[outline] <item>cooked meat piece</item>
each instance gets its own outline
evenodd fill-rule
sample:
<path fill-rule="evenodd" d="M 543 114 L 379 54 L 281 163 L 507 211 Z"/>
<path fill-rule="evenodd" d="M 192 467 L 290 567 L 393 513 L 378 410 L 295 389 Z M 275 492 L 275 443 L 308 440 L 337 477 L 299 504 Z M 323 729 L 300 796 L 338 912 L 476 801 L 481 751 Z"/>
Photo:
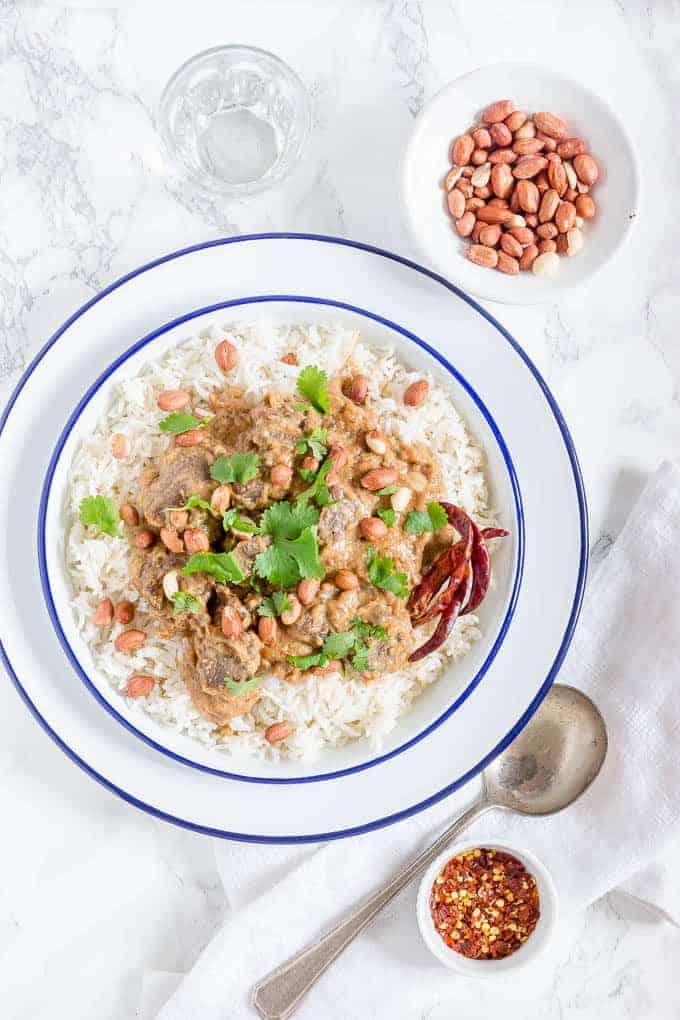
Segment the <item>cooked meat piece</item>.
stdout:
<path fill-rule="evenodd" d="M 232 485 L 232 502 L 234 506 L 250 510 L 262 509 L 269 505 L 272 501 L 270 497 L 271 487 L 270 482 L 261 477 L 257 477 L 244 484 L 236 483 Z"/>
<path fill-rule="evenodd" d="M 248 577 L 252 572 L 255 559 L 259 553 L 263 551 L 271 544 L 271 536 L 261 535 L 249 539 L 238 542 L 232 551 L 233 555 L 245 577 Z"/>
<path fill-rule="evenodd" d="M 304 414 L 295 410 L 293 405 L 297 402 L 297 398 L 280 396 L 272 394 L 265 403 L 255 406 L 251 411 L 252 431 L 252 441 L 266 464 L 270 465 L 275 463 L 290 462 L 291 454 L 296 442 L 302 434 L 305 420 Z"/>
<path fill-rule="evenodd" d="M 329 601 L 327 605 L 328 618 L 333 631 L 342 632 L 349 630 L 362 600 L 362 591 L 359 588 L 342 592 L 336 597 Z"/>
<path fill-rule="evenodd" d="M 303 642 L 316 648 L 321 647 L 323 642 L 330 632 L 331 628 L 327 615 L 327 604 L 322 601 L 314 604 L 304 611 L 296 623 L 287 628 L 287 632 L 294 640 Z"/>
<path fill-rule="evenodd" d="M 362 607 L 357 614 L 361 619 L 373 625 L 382 625 L 387 630 L 388 636 L 387 642 L 374 639 L 369 640 L 369 666 L 371 670 L 383 673 L 389 673 L 403 668 L 415 646 L 415 641 L 409 613 L 403 601 L 388 593 L 384 593 Z"/>
<path fill-rule="evenodd" d="M 147 602 L 152 609 L 160 612 L 164 604 L 163 581 L 165 574 L 172 570 L 180 571 L 185 562 L 185 558 L 169 551 L 162 544 L 158 543 L 147 550 L 140 550 L 134 555 L 130 574 L 132 585 Z"/>
<path fill-rule="evenodd" d="M 246 631 L 238 638 L 226 639 L 213 627 L 206 631 L 194 634 L 187 644 L 184 668 L 184 678 L 194 703 L 203 716 L 220 725 L 250 710 L 260 696 L 259 687 L 244 695 L 232 694 L 224 685 L 225 678 L 241 683 L 256 675 L 260 665 L 261 642 L 253 631 Z"/>
<path fill-rule="evenodd" d="M 210 459 L 205 450 L 200 447 L 187 447 L 171 446 L 163 455 L 157 468 L 150 469 L 142 476 L 138 505 L 148 522 L 152 525 L 159 528 L 165 525 L 166 521 L 165 509 L 169 507 L 182 507 L 191 494 L 196 494 L 207 501 L 217 484 L 210 477 Z"/>

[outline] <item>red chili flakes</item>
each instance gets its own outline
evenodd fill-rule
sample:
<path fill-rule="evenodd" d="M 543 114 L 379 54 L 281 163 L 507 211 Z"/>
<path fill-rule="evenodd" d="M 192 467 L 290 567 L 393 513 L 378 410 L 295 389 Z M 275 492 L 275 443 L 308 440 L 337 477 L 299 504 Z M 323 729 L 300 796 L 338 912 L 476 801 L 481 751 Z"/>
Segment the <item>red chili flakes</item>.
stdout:
<path fill-rule="evenodd" d="M 430 897 L 430 911 L 437 930 L 447 946 L 466 957 L 477 959 L 500 959 L 513 953 L 526 941 L 535 928 L 540 915 L 539 899 L 536 881 L 519 860 L 506 852 L 478 847 L 452 858 L 434 880 Z"/>

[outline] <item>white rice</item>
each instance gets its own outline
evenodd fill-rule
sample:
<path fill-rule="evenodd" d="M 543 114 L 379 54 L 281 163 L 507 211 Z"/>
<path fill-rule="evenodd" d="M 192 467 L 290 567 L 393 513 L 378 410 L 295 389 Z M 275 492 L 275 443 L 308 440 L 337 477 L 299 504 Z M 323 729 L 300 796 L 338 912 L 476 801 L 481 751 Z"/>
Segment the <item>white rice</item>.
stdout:
<path fill-rule="evenodd" d="M 79 504 L 85 496 L 98 494 L 112 497 L 119 504 L 135 501 L 140 474 L 167 447 L 167 438 L 158 432 L 157 393 L 170 388 L 187 389 L 206 399 L 212 387 L 225 383 L 212 355 L 217 341 L 228 337 L 240 351 L 238 366 L 228 381 L 243 387 L 254 403 L 269 389 L 293 392 L 301 368 L 281 363 L 281 355 L 294 350 L 302 367 L 313 362 L 332 374 L 347 364 L 370 378 L 370 398 L 387 431 L 409 441 L 427 441 L 440 461 L 448 500 L 461 505 L 482 526 L 495 523 L 488 507 L 482 454 L 472 443 L 447 390 L 430 378 L 430 397 L 421 408 L 406 408 L 401 398 L 406 385 L 424 375 L 406 370 L 392 351 L 374 350 L 357 333 L 338 323 L 283 326 L 265 320 L 212 327 L 172 348 L 155 362 L 148 361 L 135 377 L 118 383 L 112 389 L 110 404 L 93 433 L 83 440 L 73 460 L 70 476 L 66 557 L 73 588 L 73 609 L 78 627 L 93 656 L 96 668 L 122 696 L 131 673 L 151 674 L 161 679 L 148 698 L 126 703 L 132 712 L 145 712 L 164 725 L 227 753 L 249 754 L 268 759 L 281 757 L 314 759 L 324 747 L 335 747 L 364 736 L 377 748 L 424 688 L 438 679 L 446 663 L 463 657 L 480 634 L 474 614 L 460 618 L 445 646 L 422 661 L 369 684 L 335 675 L 312 677 L 295 686 L 270 676 L 262 685 L 262 696 L 250 714 L 231 721 L 232 734 L 223 735 L 196 711 L 180 675 L 177 643 L 149 634 L 143 647 L 131 656 L 115 652 L 114 640 L 123 627 L 99 628 L 90 623 L 96 605 L 104 599 L 138 601 L 138 595 L 127 583 L 131 552 L 127 539 L 93 536 L 79 522 Z M 294 734 L 274 748 L 264 738 L 265 727 L 284 718 L 294 726 Z M 132 454 L 123 462 L 112 458 L 110 444 L 113 433 L 123 433 L 130 439 Z"/>

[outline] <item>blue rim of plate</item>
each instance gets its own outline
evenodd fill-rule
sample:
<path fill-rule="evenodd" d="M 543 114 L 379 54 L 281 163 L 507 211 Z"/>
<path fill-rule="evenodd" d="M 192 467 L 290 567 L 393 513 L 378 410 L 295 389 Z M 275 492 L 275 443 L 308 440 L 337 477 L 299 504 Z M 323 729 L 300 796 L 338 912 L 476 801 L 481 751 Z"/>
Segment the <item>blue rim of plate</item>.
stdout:
<path fill-rule="evenodd" d="M 512 459 L 502 434 L 488 408 L 471 385 L 443 355 L 416 335 L 386 318 L 345 302 L 302 295 L 259 295 L 215 303 L 179 316 L 142 337 L 111 363 L 87 390 L 69 417 L 57 440 L 44 478 L 39 507 L 37 536 L 39 573 L 47 610 L 61 645 L 73 668 L 91 694 L 125 728 L 147 744 L 175 761 L 204 772 L 238 781 L 278 785 L 292 785 L 334 779 L 368 769 L 402 753 L 423 739 L 457 711 L 486 675 L 503 643 L 514 614 L 523 576 L 525 541 L 525 524 L 521 493 Z M 488 425 L 500 450 L 509 479 L 512 492 L 517 529 L 514 577 L 505 613 L 496 637 L 482 664 L 464 689 L 446 710 L 417 734 L 390 751 L 355 765 L 329 772 L 293 777 L 252 776 L 208 765 L 174 751 L 142 731 L 123 715 L 99 690 L 83 667 L 65 633 L 54 599 L 48 571 L 45 526 L 53 479 L 64 446 L 80 418 L 94 396 L 116 371 L 133 356 L 173 329 L 203 316 L 242 306 L 275 302 L 305 304 L 346 310 L 388 327 L 431 355 L 467 393 Z"/>
<path fill-rule="evenodd" d="M 214 837 L 250 843 L 276 845 L 313 843 L 363 834 L 397 823 L 423 811 L 449 796 L 476 776 L 514 740 L 534 714 L 555 680 L 571 643 L 583 601 L 588 563 L 588 518 L 584 484 L 574 444 L 561 411 L 541 374 L 518 342 L 489 312 L 444 277 L 409 259 L 373 245 L 327 235 L 296 232 L 270 232 L 217 239 L 180 249 L 151 261 L 121 277 L 84 304 L 57 330 L 33 359 L 17 384 L 0 418 L 0 435 L 20 394 L 36 367 L 65 331 L 92 306 L 131 279 L 166 262 L 204 249 L 228 244 L 263 240 L 303 240 L 349 247 L 385 258 L 415 271 L 439 284 L 470 306 L 497 330 L 524 363 L 538 384 L 561 433 L 571 465 L 578 505 L 581 546 L 576 586 L 570 614 L 562 641 L 545 680 L 525 711 L 502 740 L 479 762 L 465 774 L 424 800 L 392 814 L 355 827 L 308 835 L 265 836 L 234 832 L 200 824 L 176 817 L 129 794 L 95 770 L 64 741 L 41 714 L 24 689 L 0 639 L 0 658 L 20 696 L 38 723 L 59 748 L 80 768 L 111 793 L 152 816 L 177 825 L 182 828 Z"/>

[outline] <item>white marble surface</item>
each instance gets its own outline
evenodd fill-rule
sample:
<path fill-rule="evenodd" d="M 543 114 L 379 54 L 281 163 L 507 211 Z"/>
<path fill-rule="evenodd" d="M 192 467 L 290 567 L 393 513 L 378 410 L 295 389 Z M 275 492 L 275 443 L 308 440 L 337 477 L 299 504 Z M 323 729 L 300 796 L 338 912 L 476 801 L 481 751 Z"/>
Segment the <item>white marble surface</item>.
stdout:
<path fill-rule="evenodd" d="M 517 58 L 548 62 L 580 78 L 614 104 L 627 120 L 640 154 L 646 194 L 633 242 L 614 264 L 588 285 L 553 306 L 493 309 L 534 358 L 559 399 L 578 447 L 589 495 L 594 558 L 605 556 L 649 470 L 680 450 L 680 346 L 677 341 L 680 188 L 672 147 L 678 135 L 680 15 L 676 0 L 641 5 L 637 0 L 514 0 L 423 0 L 194 0 L 190 5 L 153 2 L 37 6 L 4 1 L 0 5 L 0 393 L 5 399 L 31 356 L 69 313 L 116 277 L 162 252 L 221 235 L 272 229 L 307 230 L 349 236 L 415 256 L 399 216 L 396 163 L 412 118 L 443 82 L 483 62 Z M 9 1020 L 70 1016 L 71 1020 L 118 1020 L 151 1015 L 165 992 L 160 978 L 141 986 L 145 968 L 176 973 L 189 967 L 226 908 L 209 840 L 154 822 L 97 787 L 47 741 L 7 682 L 0 687 L 0 986 L 13 988 L 1 1011 Z M 314 142 L 299 175 L 282 192 L 245 202 L 227 202 L 196 194 L 164 166 L 152 120 L 165 79 L 187 56 L 217 42 L 247 42 L 274 50 L 296 67 L 309 88 L 315 104 Z M 516 1020 L 619 1020 L 628 1017 L 670 1020 L 680 1014 L 680 993 L 669 963 L 680 952 L 680 933 L 612 894 L 563 930 L 556 966 L 542 986 L 501 1001 L 491 987 L 470 991 L 428 1013 L 428 1020 L 477 1020 L 501 1013 Z M 106 926 L 88 930 L 93 897 L 106 901 Z M 82 893 L 73 898 L 68 881 L 83 868 Z"/>

